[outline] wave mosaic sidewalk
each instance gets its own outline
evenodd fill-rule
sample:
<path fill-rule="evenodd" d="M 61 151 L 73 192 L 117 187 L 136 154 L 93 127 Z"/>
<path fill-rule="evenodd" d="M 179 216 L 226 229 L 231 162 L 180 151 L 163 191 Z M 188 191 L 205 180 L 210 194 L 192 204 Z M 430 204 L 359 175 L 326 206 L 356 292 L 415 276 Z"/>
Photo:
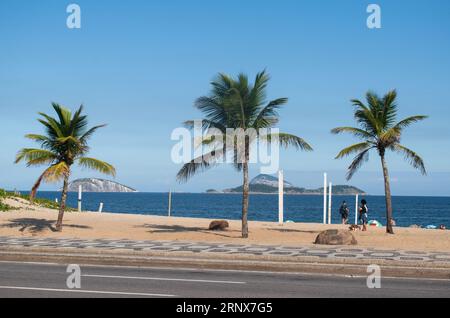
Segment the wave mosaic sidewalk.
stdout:
<path fill-rule="evenodd" d="M 25 237 L 21 238 L 13 237 L 0 237 L 0 246 L 57 248 L 90 249 L 90 248 L 110 250 L 157 251 L 168 252 L 182 252 L 220 254 L 262 255 L 271 256 L 298 257 L 304 256 L 326 258 L 376 259 L 387 260 L 431 262 L 431 263 L 442 262 L 450 264 L 450 253 L 438 252 L 403 251 L 399 250 L 379 250 L 371 248 L 355 247 L 307 247 L 275 246 L 244 244 L 228 244 L 173 241 L 145 241 L 98 239 L 91 240 L 85 239 L 59 238 L 41 238 Z"/>

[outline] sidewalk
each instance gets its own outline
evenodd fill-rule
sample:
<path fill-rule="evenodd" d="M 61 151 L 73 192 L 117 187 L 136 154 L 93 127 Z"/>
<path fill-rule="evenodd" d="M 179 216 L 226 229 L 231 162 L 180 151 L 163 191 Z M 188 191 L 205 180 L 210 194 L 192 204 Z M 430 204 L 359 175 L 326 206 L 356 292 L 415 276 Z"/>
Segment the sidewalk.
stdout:
<path fill-rule="evenodd" d="M 19 247 L 75 248 L 80 249 L 121 250 L 144 251 L 158 251 L 168 253 L 184 252 L 206 254 L 249 255 L 280 256 L 296 258 L 301 257 L 315 257 L 325 259 L 345 259 L 374 260 L 407 261 L 450 264 L 450 253 L 429 252 L 421 251 L 383 250 L 371 248 L 332 246 L 313 246 L 295 247 L 245 244 L 232 244 L 189 242 L 177 241 L 145 241 L 123 240 L 99 239 L 77 239 L 65 238 L 61 239 L 47 238 L 35 238 L 25 237 L 21 238 L 0 236 L 0 247 L 10 246 Z"/>

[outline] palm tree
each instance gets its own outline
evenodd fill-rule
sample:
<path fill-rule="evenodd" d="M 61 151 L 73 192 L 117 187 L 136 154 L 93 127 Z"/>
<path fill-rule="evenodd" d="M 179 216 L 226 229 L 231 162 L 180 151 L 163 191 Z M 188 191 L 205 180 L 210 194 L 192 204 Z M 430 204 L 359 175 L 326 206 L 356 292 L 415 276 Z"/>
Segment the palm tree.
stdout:
<path fill-rule="evenodd" d="M 78 163 L 82 167 L 93 169 L 103 173 L 115 176 L 115 168 L 111 165 L 103 161 L 85 156 L 89 149 L 87 142 L 94 132 L 106 125 L 100 125 L 87 129 L 87 116 L 82 115 L 83 106 L 80 106 L 78 110 L 72 115 L 71 111 L 55 103 L 51 103 L 58 117 L 57 119 L 51 117 L 44 113 L 38 113 L 42 118 L 37 120 L 46 127 L 46 135 L 29 134 L 24 137 L 40 143 L 40 149 L 30 148 L 25 148 L 20 150 L 16 157 L 15 163 L 26 161 L 27 166 L 49 165 L 39 177 L 33 187 L 30 196 L 30 200 L 33 200 L 42 181 L 49 182 L 55 182 L 63 180 L 63 185 L 56 229 L 58 231 L 62 231 L 62 224 L 66 203 L 71 167 L 74 163 Z"/>
<path fill-rule="evenodd" d="M 263 130 L 273 127 L 278 121 L 278 115 L 277 110 L 289 100 L 285 97 L 266 102 L 266 90 L 269 79 L 269 75 L 264 71 L 257 74 L 253 85 L 249 83 L 248 77 L 244 74 L 239 74 L 236 79 L 224 74 L 219 74 L 211 84 L 212 88 L 210 95 L 198 98 L 195 103 L 195 107 L 201 111 L 206 117 L 202 122 L 203 128 L 206 132 L 213 130 L 221 132 L 223 136 L 229 136 L 229 129 L 235 131 L 239 130 L 245 134 L 245 138 L 237 140 L 235 137 L 218 139 L 214 137 L 202 139 L 200 145 L 210 145 L 215 143 L 218 148 L 203 154 L 183 166 L 176 176 L 180 182 L 186 181 L 197 172 L 211 167 L 218 163 L 220 157 L 224 158 L 227 154 L 231 154 L 234 167 L 239 171 L 243 172 L 242 223 L 242 238 L 248 238 L 248 225 L 247 221 L 249 198 L 249 168 L 250 148 L 253 142 L 259 140 L 267 142 L 278 139 L 280 144 L 285 147 L 290 145 L 302 150 L 311 151 L 311 146 L 303 139 L 294 135 L 283 133 L 263 133 Z M 184 124 L 190 128 L 194 128 L 194 121 L 188 121 Z"/>
<path fill-rule="evenodd" d="M 386 150 L 390 150 L 402 154 L 407 161 L 415 168 L 420 170 L 423 175 L 427 174 L 422 158 L 415 152 L 400 144 L 400 141 L 403 130 L 412 124 L 428 118 L 425 116 L 420 115 L 408 117 L 396 123 L 397 114 L 396 91 L 392 90 L 381 98 L 372 92 L 367 92 L 366 97 L 367 105 L 356 99 L 351 101 L 355 107 L 354 117 L 360 128 L 348 127 L 339 127 L 332 130 L 333 134 L 345 133 L 349 133 L 362 140 L 362 142 L 350 146 L 344 149 L 337 155 L 336 160 L 355 153 L 357 154 L 348 169 L 347 180 L 350 180 L 357 170 L 368 160 L 369 152 L 372 149 L 376 149 L 380 157 L 384 178 L 386 209 L 386 229 L 387 233 L 393 234 L 392 219 L 392 205 L 389 174 L 385 157 Z"/>

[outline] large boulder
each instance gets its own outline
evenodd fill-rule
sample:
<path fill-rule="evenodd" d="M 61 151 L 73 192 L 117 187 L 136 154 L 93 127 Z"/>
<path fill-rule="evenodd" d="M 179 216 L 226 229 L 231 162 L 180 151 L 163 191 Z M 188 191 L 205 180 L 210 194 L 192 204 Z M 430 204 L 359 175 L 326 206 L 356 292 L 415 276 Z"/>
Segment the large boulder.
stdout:
<path fill-rule="evenodd" d="M 357 241 L 351 232 L 347 230 L 330 229 L 322 232 L 318 235 L 315 241 L 315 244 L 328 245 L 356 245 Z"/>
<path fill-rule="evenodd" d="M 212 221 L 209 226 L 209 230 L 216 231 L 222 231 L 229 227 L 229 223 L 227 221 L 223 220 L 214 220 L 216 221 Z"/>

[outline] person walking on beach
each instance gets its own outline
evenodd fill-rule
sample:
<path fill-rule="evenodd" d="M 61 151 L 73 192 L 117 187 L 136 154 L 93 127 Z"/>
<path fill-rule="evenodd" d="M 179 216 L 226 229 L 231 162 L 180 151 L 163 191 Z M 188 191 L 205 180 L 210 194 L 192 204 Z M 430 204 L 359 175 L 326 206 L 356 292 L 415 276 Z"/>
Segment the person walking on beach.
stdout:
<path fill-rule="evenodd" d="M 367 201 L 364 199 L 361 200 L 361 205 L 359 209 L 359 218 L 363 226 L 362 232 L 363 231 L 367 231 L 368 216 L 368 212 Z"/>
<path fill-rule="evenodd" d="M 348 223 L 349 209 L 348 209 L 346 201 L 343 201 L 340 207 L 339 212 L 341 216 L 342 224 L 346 225 Z"/>

